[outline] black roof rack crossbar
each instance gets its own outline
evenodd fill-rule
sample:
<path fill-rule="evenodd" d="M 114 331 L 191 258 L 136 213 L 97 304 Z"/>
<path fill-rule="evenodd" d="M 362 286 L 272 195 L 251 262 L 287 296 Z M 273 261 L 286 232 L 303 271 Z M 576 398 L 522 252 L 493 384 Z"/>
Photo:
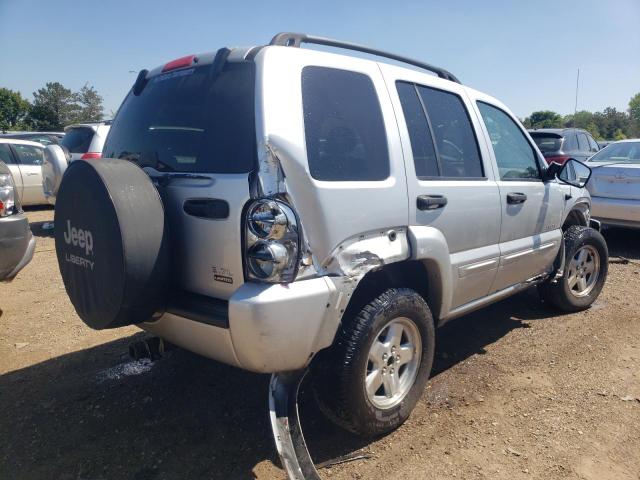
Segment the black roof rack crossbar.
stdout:
<path fill-rule="evenodd" d="M 300 33 L 284 32 L 276 35 L 271 40 L 270 45 L 281 46 L 300 47 L 301 43 L 306 43 L 322 45 L 357 51 L 391 59 L 418 67 L 429 71 L 435 73 L 438 77 L 458 83 L 461 83 L 455 76 L 446 70 L 417 60 L 361 45 L 327 38 L 314 36 Z"/>

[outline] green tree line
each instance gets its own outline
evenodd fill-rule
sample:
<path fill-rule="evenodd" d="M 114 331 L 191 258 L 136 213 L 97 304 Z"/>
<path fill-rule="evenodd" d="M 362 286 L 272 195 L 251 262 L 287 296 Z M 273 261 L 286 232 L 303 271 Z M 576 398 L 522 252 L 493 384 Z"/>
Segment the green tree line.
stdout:
<path fill-rule="evenodd" d="M 79 91 L 75 92 L 56 82 L 50 82 L 33 93 L 33 102 L 23 98 L 19 92 L 4 88 L 0 88 L 0 131 L 8 131 L 12 130 L 21 131 L 61 131 L 66 125 L 83 122 L 93 122 L 102 120 L 104 116 L 103 99 L 98 93 L 93 86 L 84 85 Z"/>
<path fill-rule="evenodd" d="M 627 138 L 640 138 L 640 92 L 630 99 L 627 111 L 619 111 L 612 107 L 608 107 L 600 112 L 579 111 L 573 114 L 563 116 L 555 112 L 547 110 L 534 112 L 522 122 L 526 128 L 556 128 L 571 127 L 582 128 L 588 131 L 598 140 L 621 140 Z"/>

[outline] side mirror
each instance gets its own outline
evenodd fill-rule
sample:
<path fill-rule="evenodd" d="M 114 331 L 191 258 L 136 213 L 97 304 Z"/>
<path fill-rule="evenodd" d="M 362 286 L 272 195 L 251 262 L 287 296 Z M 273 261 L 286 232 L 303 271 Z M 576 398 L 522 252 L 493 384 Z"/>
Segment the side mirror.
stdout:
<path fill-rule="evenodd" d="M 45 148 L 44 159 L 42 166 L 43 184 L 44 195 L 51 204 L 55 206 L 55 202 L 62 178 L 67 168 L 70 158 L 70 156 L 65 148 L 59 145 L 52 144 Z"/>
<path fill-rule="evenodd" d="M 590 168 L 581 162 L 574 159 L 570 159 L 564 163 L 557 174 L 557 179 L 563 183 L 580 188 L 583 188 L 588 182 L 592 173 Z"/>

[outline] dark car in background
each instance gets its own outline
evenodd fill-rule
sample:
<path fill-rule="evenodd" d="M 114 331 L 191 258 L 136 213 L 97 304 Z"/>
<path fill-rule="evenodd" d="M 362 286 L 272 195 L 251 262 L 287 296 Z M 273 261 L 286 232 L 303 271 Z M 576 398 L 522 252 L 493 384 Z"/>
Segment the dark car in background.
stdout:
<path fill-rule="evenodd" d="M 7 138 L 23 140 L 32 141 L 40 143 L 46 147 L 47 146 L 53 144 L 59 144 L 64 136 L 64 132 L 12 132 L 10 133 L 2 134 L 0 137 Z"/>
<path fill-rule="evenodd" d="M 583 162 L 600 150 L 599 146 L 590 133 L 585 130 L 576 128 L 565 128 L 559 129 L 544 128 L 529 130 L 529 133 L 546 159 L 547 163 L 555 162 L 561 164 L 565 163 L 568 159 L 574 159 Z"/>
<path fill-rule="evenodd" d="M 0 281 L 11 280 L 32 259 L 35 249 L 35 239 L 31 233 L 28 220 L 21 208 L 20 199 L 9 168 L 0 160 Z"/>

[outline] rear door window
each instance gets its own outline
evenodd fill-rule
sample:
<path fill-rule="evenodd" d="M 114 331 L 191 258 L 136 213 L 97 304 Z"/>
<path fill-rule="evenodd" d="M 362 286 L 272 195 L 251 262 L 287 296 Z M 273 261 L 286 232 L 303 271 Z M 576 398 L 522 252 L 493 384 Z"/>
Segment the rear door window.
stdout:
<path fill-rule="evenodd" d="M 310 172 L 314 179 L 328 181 L 373 181 L 387 179 L 390 173 L 389 156 L 385 127 L 378 98 L 371 78 L 361 73 L 325 67 L 307 66 L 302 70 L 302 94 L 307 155 Z"/>
<path fill-rule="evenodd" d="M 570 133 L 565 136 L 563 151 L 564 150 L 565 152 L 569 152 L 578 150 L 578 144 L 575 133 Z"/>
<path fill-rule="evenodd" d="M 436 177 L 440 175 L 432 134 L 429 128 L 426 115 L 414 85 L 403 82 L 397 82 L 397 88 L 408 130 L 416 173 L 417 178 L 432 177 Z"/>
<path fill-rule="evenodd" d="M 38 166 L 42 165 L 43 161 L 43 149 L 30 145 L 26 145 L 14 144 L 13 147 L 15 151 L 18 158 L 19 163 L 23 165 Z"/>
<path fill-rule="evenodd" d="M 578 133 L 577 135 L 578 139 L 579 149 L 582 152 L 587 152 L 591 149 L 590 148 L 586 135 L 583 133 Z"/>
<path fill-rule="evenodd" d="M 490 137 L 500 175 L 500 180 L 519 180 L 532 181 L 541 179 L 537 157 L 532 146 L 514 120 L 504 112 L 496 107 L 483 102 L 478 102 L 478 106 Z"/>
<path fill-rule="evenodd" d="M 68 149 L 72 153 L 77 153 L 79 154 L 88 152 L 89 148 L 94 132 L 91 128 L 81 127 L 79 128 L 71 128 L 67 130 L 61 142 L 60 143 Z"/>
<path fill-rule="evenodd" d="M 460 97 L 452 93 L 404 82 L 397 82 L 397 88 L 409 132 L 416 171 L 418 178 L 482 178 L 484 174 L 475 134 L 466 109 Z"/>
<path fill-rule="evenodd" d="M 152 167 L 160 171 L 172 171 L 194 173 L 248 173 L 256 166 L 256 150 L 254 102 L 254 62 L 226 62 L 221 72 L 217 72 L 214 64 L 205 64 L 197 67 L 171 71 L 152 77 L 138 96 L 129 93 L 113 121 L 102 152 L 104 158 L 120 158 L 134 162 L 143 167 Z"/>

